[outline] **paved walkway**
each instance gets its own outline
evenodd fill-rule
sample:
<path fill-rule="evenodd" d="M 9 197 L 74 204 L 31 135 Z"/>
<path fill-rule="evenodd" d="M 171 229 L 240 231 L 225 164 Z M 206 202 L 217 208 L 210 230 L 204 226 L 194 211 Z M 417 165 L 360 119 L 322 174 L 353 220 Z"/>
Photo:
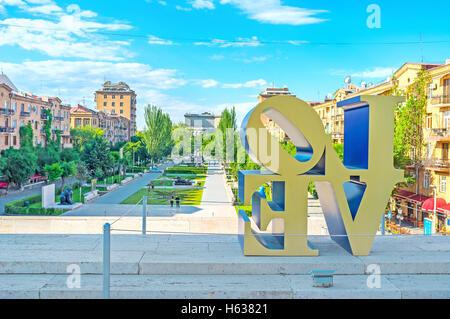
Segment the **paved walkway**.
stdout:
<path fill-rule="evenodd" d="M 225 187 L 225 183 L 224 172 L 219 166 L 210 166 L 208 170 L 206 179 L 205 184 L 205 189 L 203 193 L 202 201 L 202 205 L 222 205 L 227 206 L 231 205 L 230 200 L 227 195 L 227 191 Z"/>

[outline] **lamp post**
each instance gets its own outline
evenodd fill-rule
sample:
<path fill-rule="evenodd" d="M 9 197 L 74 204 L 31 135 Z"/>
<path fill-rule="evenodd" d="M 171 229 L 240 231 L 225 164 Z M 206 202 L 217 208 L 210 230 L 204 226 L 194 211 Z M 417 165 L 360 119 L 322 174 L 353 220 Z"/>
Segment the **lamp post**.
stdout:
<path fill-rule="evenodd" d="M 436 232 L 436 221 L 437 203 L 437 186 L 435 185 L 431 185 L 430 188 L 432 188 L 434 192 L 434 212 L 432 222 L 432 231 L 431 229 L 432 234 L 435 234 Z"/>
<path fill-rule="evenodd" d="M 401 235 L 401 222 L 403 219 L 403 215 L 402 208 L 399 208 L 398 210 L 398 214 L 396 216 L 397 220 L 398 218 L 399 224 L 399 232 Z"/>

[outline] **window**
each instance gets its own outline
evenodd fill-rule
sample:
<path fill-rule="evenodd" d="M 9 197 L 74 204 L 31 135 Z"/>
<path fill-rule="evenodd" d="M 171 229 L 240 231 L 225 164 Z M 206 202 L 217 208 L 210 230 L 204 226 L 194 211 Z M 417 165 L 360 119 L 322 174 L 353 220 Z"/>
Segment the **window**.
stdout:
<path fill-rule="evenodd" d="M 17 143 L 17 137 L 15 136 L 13 136 L 13 145 L 15 146 Z"/>
<path fill-rule="evenodd" d="M 13 128 L 16 128 L 17 126 L 17 121 L 15 120 L 13 120 Z"/>
<path fill-rule="evenodd" d="M 432 145 L 431 143 L 427 143 L 427 158 L 431 158 L 432 156 Z"/>
<path fill-rule="evenodd" d="M 112 102 L 112 106 L 114 107 L 115 106 L 115 102 Z"/>
<path fill-rule="evenodd" d="M 9 145 L 9 136 L 7 136 L 9 135 L 5 136 L 5 145 Z"/>
<path fill-rule="evenodd" d="M 432 116 L 427 116 L 426 121 L 426 128 L 428 129 L 432 129 Z"/>
<path fill-rule="evenodd" d="M 104 106 L 106 107 L 107 106 L 107 102 L 104 102 L 103 105 Z"/>
<path fill-rule="evenodd" d="M 450 129 L 450 111 L 446 111 L 445 113 L 444 111 L 443 127 L 445 129 Z"/>
<path fill-rule="evenodd" d="M 104 95 L 104 98 L 107 99 L 107 95 Z"/>
<path fill-rule="evenodd" d="M 429 188 L 429 183 L 430 175 L 429 173 L 425 173 L 424 176 L 424 188 L 427 189 Z"/>
<path fill-rule="evenodd" d="M 123 114 L 123 110 L 120 110 L 120 114 Z"/>
<path fill-rule="evenodd" d="M 8 108 L 9 104 L 8 106 L 8 101 L 5 101 L 5 109 L 9 109 Z"/>
<path fill-rule="evenodd" d="M 80 127 L 82 123 L 81 119 L 76 119 L 76 126 L 79 127 Z"/>
<path fill-rule="evenodd" d="M 120 95 L 120 99 L 124 99 L 124 96 L 122 95 Z"/>
<path fill-rule="evenodd" d="M 14 102 L 14 108 L 13 108 L 15 112 L 17 109 L 17 102 Z"/>
<path fill-rule="evenodd" d="M 120 106 L 123 107 L 124 105 L 124 103 L 122 102 L 120 102 Z"/>
<path fill-rule="evenodd" d="M 112 99 L 115 99 L 115 95 L 112 95 Z"/>
<path fill-rule="evenodd" d="M 446 192 L 447 178 L 446 176 L 440 176 L 440 184 L 439 186 L 440 192 L 444 193 Z"/>

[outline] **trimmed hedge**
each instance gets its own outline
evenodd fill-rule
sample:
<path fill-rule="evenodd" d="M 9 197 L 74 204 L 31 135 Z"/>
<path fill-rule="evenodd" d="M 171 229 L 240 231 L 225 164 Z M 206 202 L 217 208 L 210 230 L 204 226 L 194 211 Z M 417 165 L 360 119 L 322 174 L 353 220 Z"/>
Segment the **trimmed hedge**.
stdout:
<path fill-rule="evenodd" d="M 43 208 L 27 207 L 25 205 L 26 202 L 29 202 L 30 206 L 37 203 L 41 202 L 41 195 L 35 195 L 30 197 L 19 200 L 9 203 L 5 205 L 5 214 L 10 215 L 42 215 L 47 216 L 56 215 L 60 215 L 65 212 L 59 209 L 51 208 L 47 209 Z"/>
<path fill-rule="evenodd" d="M 166 170 L 166 174 L 188 174 L 199 175 L 203 175 L 207 173 L 207 168 L 203 167 L 174 167 L 170 168 L 167 168 Z"/>

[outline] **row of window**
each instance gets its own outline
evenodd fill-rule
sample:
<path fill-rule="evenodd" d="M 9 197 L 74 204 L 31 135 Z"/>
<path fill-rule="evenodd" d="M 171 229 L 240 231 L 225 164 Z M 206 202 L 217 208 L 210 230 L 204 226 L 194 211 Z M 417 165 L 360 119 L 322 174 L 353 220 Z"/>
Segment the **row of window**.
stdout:
<path fill-rule="evenodd" d="M 124 99 L 124 95 L 120 95 L 120 99 Z M 117 97 L 114 95 L 112 95 L 112 99 L 115 99 Z M 106 100 L 108 96 L 106 95 L 104 95 L 104 97 Z"/>
<path fill-rule="evenodd" d="M 38 110 L 37 106 L 29 104 L 27 110 L 24 103 L 22 103 L 21 106 L 21 112 L 26 112 L 31 113 L 32 111 L 37 114 L 38 114 Z M 64 119 L 68 119 L 69 117 L 69 112 L 67 111 L 63 111 L 63 117 Z M 17 102 L 14 102 L 12 106 L 13 111 L 16 112 L 17 110 Z M 59 110 L 57 114 L 57 116 L 54 110 L 53 112 L 53 116 L 61 117 L 61 111 Z M 5 109 L 9 109 L 9 102 L 7 101 L 5 101 L 4 105 Z M 41 114 L 45 114 L 43 112 L 43 107 L 41 107 Z"/>
<path fill-rule="evenodd" d="M 111 104 L 112 107 L 115 107 L 116 105 L 115 101 L 114 103 L 113 101 Z M 103 106 L 106 107 L 108 106 L 107 102 L 105 102 L 104 101 Z M 124 103 L 122 102 L 119 103 L 120 107 L 123 107 L 124 105 Z"/>

